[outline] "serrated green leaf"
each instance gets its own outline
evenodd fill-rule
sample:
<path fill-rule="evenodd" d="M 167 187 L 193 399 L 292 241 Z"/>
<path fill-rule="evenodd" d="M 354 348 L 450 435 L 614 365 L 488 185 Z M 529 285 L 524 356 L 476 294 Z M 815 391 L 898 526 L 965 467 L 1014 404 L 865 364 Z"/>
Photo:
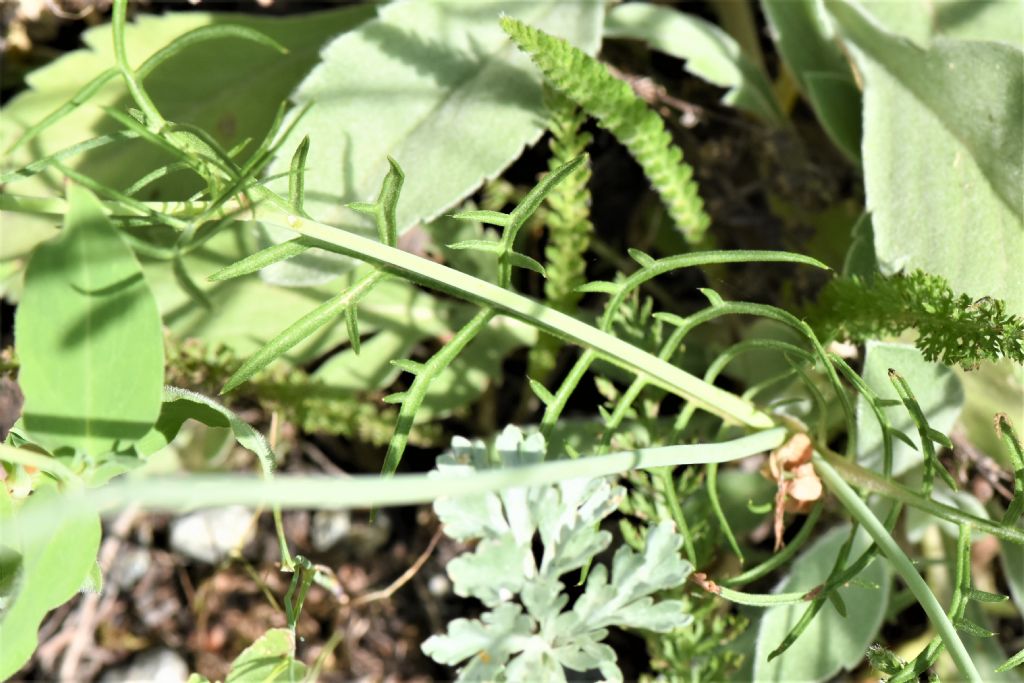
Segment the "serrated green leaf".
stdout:
<path fill-rule="evenodd" d="M 21 363 L 19 382 L 25 395 L 24 427 L 36 442 L 49 449 L 76 448 L 95 457 L 129 446 L 148 431 L 159 415 L 163 378 L 163 336 L 156 304 L 133 253 L 106 216 L 98 199 L 82 186 L 69 187 L 69 208 L 61 235 L 37 247 L 27 268 L 25 290 L 15 318 L 16 349 Z"/>
<path fill-rule="evenodd" d="M 367 200 L 375 191 L 390 154 L 409 174 L 396 219 L 399 235 L 418 221 L 431 220 L 474 191 L 484 179 L 495 177 L 543 132 L 545 115 L 540 77 L 503 34 L 497 20 L 503 12 L 544 27 L 593 53 L 599 45 L 603 6 L 598 0 L 566 3 L 549 0 L 522 0 L 485 3 L 449 3 L 432 0 L 410 0 L 379 6 L 377 18 L 335 40 L 322 52 L 322 61 L 291 96 L 296 104 L 314 103 L 292 133 L 295 141 L 307 134 L 311 137 L 306 208 L 315 219 L 332 224 L 340 222 L 339 208 L 346 202 Z M 310 265 L 311 277 L 333 278 L 342 259 L 332 259 L 329 268 Z M 285 159 L 277 159 L 270 172 L 284 171 Z M 457 127 L 450 125 L 453 115 L 460 121 Z M 292 266 L 306 262 L 304 256 Z"/>
<path fill-rule="evenodd" d="M 265 683 L 298 683 L 305 678 L 307 670 L 306 665 L 295 659 L 295 635 L 291 630 L 283 628 L 270 629 L 243 651 L 233 662 L 225 683 L 248 683 L 254 681 Z"/>
<path fill-rule="evenodd" d="M 944 276 L 953 288 L 976 297 L 989 295 L 1006 301 L 1009 312 L 1024 315 L 1024 272 L 1007 259 L 990 259 L 991 248 L 1010 255 L 1024 252 L 1024 128 L 1024 52 L 1008 44 L 960 41 L 938 38 L 925 51 L 905 39 L 883 32 L 854 4 L 829 0 L 828 8 L 840 25 L 864 78 L 864 118 L 866 123 L 863 149 L 867 207 L 872 212 L 876 251 L 883 273 L 918 268 Z M 935 225 L 942 225 L 944 239 L 934 240 Z"/>
<path fill-rule="evenodd" d="M 714 24 L 694 15 L 683 13 L 666 6 L 638 2 L 614 6 L 606 19 L 605 37 L 642 39 L 654 49 L 685 61 L 684 68 L 692 74 L 727 90 L 721 101 L 725 104 L 747 111 L 767 122 L 778 124 L 784 122 L 784 117 L 776 101 L 767 78 L 743 53 L 736 41 L 726 32 Z"/>

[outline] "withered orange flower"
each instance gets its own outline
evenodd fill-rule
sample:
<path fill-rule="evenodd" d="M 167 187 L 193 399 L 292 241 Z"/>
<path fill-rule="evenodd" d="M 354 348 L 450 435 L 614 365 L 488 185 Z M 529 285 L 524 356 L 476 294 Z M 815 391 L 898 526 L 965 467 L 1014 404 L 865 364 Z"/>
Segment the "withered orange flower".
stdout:
<path fill-rule="evenodd" d="M 762 470 L 763 474 L 777 482 L 777 490 L 775 498 L 774 519 L 775 552 L 783 547 L 784 519 L 784 512 L 805 514 L 809 511 L 813 502 L 821 498 L 823 491 L 822 483 L 815 471 L 812 462 L 813 447 L 810 438 L 803 432 L 794 435 L 783 445 L 771 453 L 766 467 Z"/>

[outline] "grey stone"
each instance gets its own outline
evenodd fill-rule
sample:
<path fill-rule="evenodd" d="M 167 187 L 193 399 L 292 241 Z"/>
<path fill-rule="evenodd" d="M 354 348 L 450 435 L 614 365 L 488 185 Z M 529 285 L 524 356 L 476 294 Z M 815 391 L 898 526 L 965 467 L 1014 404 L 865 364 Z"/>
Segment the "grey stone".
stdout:
<path fill-rule="evenodd" d="M 174 651 L 167 648 L 160 647 L 147 650 L 133 657 L 131 661 L 127 663 L 108 670 L 101 676 L 100 683 L 182 683 L 189 678 L 189 668 L 184 659 Z"/>
<path fill-rule="evenodd" d="M 213 564 L 220 562 L 236 547 L 242 546 L 251 538 L 254 528 L 252 511 L 242 506 L 229 507 L 198 511 L 174 520 L 171 525 L 170 543 L 172 550 L 192 559 Z"/>

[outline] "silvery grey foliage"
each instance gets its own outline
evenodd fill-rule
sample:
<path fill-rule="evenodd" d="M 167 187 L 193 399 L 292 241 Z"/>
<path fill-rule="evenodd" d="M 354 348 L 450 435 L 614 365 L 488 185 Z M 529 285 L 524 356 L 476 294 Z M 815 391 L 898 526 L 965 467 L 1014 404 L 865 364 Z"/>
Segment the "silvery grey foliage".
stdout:
<path fill-rule="evenodd" d="M 477 496 L 436 500 L 434 507 L 449 538 L 478 542 L 474 550 L 451 561 L 447 570 L 457 595 L 479 599 L 489 610 L 478 619 L 454 619 L 445 634 L 431 636 L 422 646 L 425 653 L 440 663 L 461 667 L 458 680 L 566 681 L 566 672 L 598 671 L 606 681 L 623 680 L 613 649 L 603 643 L 610 625 L 664 632 L 687 625 L 692 619 L 679 600 L 654 601 L 653 593 L 680 585 L 693 569 L 679 554 L 682 540 L 670 522 L 650 528 L 642 554 L 623 545 L 616 551 L 609 570 L 604 564 L 593 564 L 583 593 L 570 607 L 561 576 L 581 568 L 613 541 L 610 533 L 599 529 L 599 522 L 616 509 L 625 492 L 605 478 L 567 480 L 554 485 L 515 488 Z M 489 467 L 516 467 L 544 460 L 545 442 L 540 434 L 525 436 L 516 427 L 506 427 L 490 451 L 483 442 L 454 438 L 451 451 L 437 458 L 437 476 L 458 476 Z M 534 539 L 539 534 L 543 550 L 539 558 L 533 553 Z"/>

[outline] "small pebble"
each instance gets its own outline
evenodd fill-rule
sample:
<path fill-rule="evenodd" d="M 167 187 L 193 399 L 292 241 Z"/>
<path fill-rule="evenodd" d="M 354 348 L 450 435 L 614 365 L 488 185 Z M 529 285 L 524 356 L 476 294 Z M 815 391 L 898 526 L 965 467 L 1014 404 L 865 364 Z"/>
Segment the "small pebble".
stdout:
<path fill-rule="evenodd" d="M 191 559 L 214 564 L 224 559 L 234 548 L 242 546 L 251 538 L 254 528 L 252 511 L 242 506 L 233 506 L 195 512 L 174 520 L 171 524 L 170 543 L 172 550 Z"/>
<path fill-rule="evenodd" d="M 161 647 L 147 650 L 137 655 L 129 662 L 107 670 L 100 678 L 100 683 L 134 683 L 144 681 L 151 683 L 182 683 L 189 678 L 189 667 L 183 658 L 173 650 Z"/>

